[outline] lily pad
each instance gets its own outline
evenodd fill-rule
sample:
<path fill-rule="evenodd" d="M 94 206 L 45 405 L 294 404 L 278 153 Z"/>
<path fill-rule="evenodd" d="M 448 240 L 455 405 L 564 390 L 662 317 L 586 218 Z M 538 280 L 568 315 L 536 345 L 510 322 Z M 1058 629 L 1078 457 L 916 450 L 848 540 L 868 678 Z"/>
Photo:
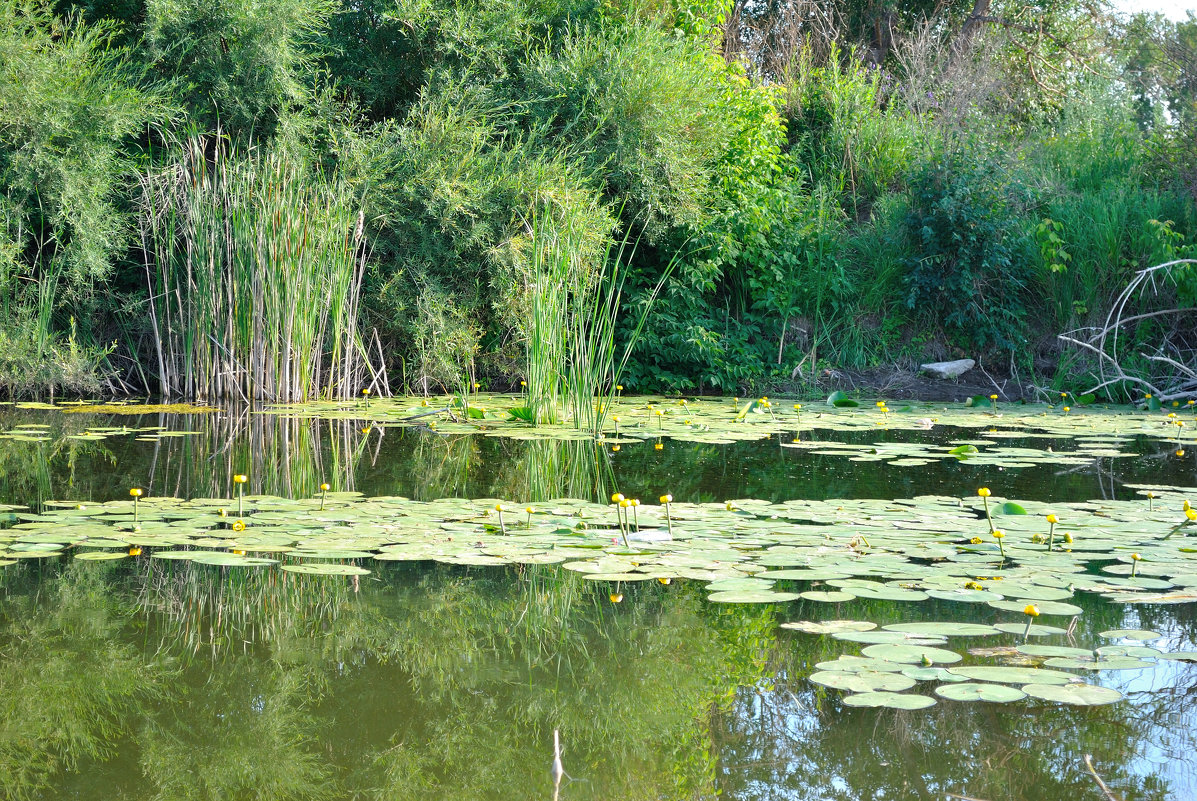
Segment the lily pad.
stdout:
<path fill-rule="evenodd" d="M 1052 702 L 1080 706 L 1090 706 L 1107 704 L 1117 702 L 1123 698 L 1122 693 L 1114 689 L 1084 683 L 1064 684 L 1040 684 L 1023 685 L 1022 690 L 1029 696 Z"/>
<path fill-rule="evenodd" d="M 1072 675 L 1064 672 L 1039 668 L 1008 666 L 968 666 L 949 668 L 949 672 L 978 681 L 984 681 L 1005 684 L 1067 684 L 1075 679 Z"/>
<path fill-rule="evenodd" d="M 781 628 L 794 630 L 814 634 L 832 634 L 842 632 L 863 632 L 875 629 L 878 624 L 866 621 L 844 620 L 830 620 L 828 621 L 795 621 L 781 624 Z"/>
<path fill-rule="evenodd" d="M 950 664 L 961 661 L 962 657 L 959 653 L 945 649 L 926 646 L 891 644 L 879 644 L 866 647 L 861 651 L 865 656 L 903 663 L 928 665 L 933 664 Z"/>
<path fill-rule="evenodd" d="M 282 565 L 281 570 L 292 573 L 313 575 L 358 576 L 370 574 L 371 570 L 353 565 L 315 563 L 317 564 Z"/>
<path fill-rule="evenodd" d="M 844 672 L 822 671 L 810 675 L 810 682 L 835 689 L 859 693 L 878 691 L 898 692 L 915 686 L 916 681 L 899 673 L 889 672 Z"/>
<path fill-rule="evenodd" d="M 1026 697 L 1026 693 L 1019 689 L 1001 684 L 964 682 L 942 685 L 934 689 L 935 694 L 946 699 L 969 702 L 980 701 L 999 703 L 1007 703 L 1020 700 Z"/>
<path fill-rule="evenodd" d="M 1128 639 L 1136 641 L 1148 641 L 1160 638 L 1162 635 L 1156 632 L 1148 630 L 1126 629 L 1114 629 L 1100 632 L 1099 636 L 1108 639 Z"/>
<path fill-rule="evenodd" d="M 999 630 L 992 626 L 984 624 L 961 622 L 918 622 L 912 623 L 889 624 L 883 627 L 886 631 L 901 632 L 950 637 L 968 637 L 1000 634 Z"/>
<path fill-rule="evenodd" d="M 848 695 L 843 698 L 844 705 L 856 707 L 867 707 L 912 710 L 922 709 L 935 705 L 935 699 L 927 696 L 893 692 L 875 691 Z"/>

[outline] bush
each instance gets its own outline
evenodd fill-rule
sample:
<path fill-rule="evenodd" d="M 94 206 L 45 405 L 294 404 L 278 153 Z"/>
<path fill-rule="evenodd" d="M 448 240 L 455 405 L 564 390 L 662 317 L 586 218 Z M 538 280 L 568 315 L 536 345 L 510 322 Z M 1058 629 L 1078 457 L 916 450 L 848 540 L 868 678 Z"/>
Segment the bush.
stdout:
<path fill-rule="evenodd" d="M 911 187 L 911 208 L 907 224 L 913 252 L 906 262 L 906 304 L 930 327 L 942 329 L 952 343 L 983 353 L 997 351 L 1012 352 L 1025 341 L 1027 304 L 1033 276 L 1032 263 L 1026 237 L 1021 236 L 1026 191 L 1011 181 L 1002 165 L 973 152 L 958 149 L 915 175 Z"/>
<path fill-rule="evenodd" d="M 103 361 L 107 353 L 79 346 L 73 338 L 52 338 L 41 348 L 32 322 L 11 320 L 0 324 L 0 395 L 11 398 L 63 395 L 93 397 L 101 391 L 101 379 L 105 371 Z"/>

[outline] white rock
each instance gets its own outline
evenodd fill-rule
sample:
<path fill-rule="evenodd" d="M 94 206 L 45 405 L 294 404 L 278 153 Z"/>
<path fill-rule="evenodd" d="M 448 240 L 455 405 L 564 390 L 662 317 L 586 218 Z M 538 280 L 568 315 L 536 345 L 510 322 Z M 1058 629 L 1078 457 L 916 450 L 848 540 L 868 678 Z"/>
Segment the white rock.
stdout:
<path fill-rule="evenodd" d="M 944 379 L 956 378 L 974 367 L 976 363 L 973 359 L 962 359 L 951 361 L 921 364 L 920 369 L 934 377 Z"/>

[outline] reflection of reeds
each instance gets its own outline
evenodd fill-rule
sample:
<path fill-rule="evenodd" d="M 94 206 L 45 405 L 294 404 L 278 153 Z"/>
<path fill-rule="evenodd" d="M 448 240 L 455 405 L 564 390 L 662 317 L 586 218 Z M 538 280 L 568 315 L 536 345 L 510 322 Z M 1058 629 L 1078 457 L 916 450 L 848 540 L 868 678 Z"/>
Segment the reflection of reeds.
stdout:
<path fill-rule="evenodd" d="M 590 500 L 600 500 L 607 497 L 607 488 L 613 483 L 609 462 L 602 444 L 592 440 L 556 440 L 547 439 L 527 441 L 524 445 L 521 461 L 523 470 L 513 471 L 513 483 L 522 475 L 527 483 L 521 488 L 514 487 L 509 497 L 525 498 L 532 502 L 541 502 L 555 498 L 569 497 Z"/>
<path fill-rule="evenodd" d="M 368 451 L 372 429 L 360 430 L 355 420 L 317 420 L 251 413 L 247 408 L 221 415 L 186 415 L 175 419 L 161 418 L 158 425 L 196 432 L 187 436 L 158 439 L 146 481 L 154 494 L 182 497 L 231 497 L 231 477 L 237 473 L 248 473 L 251 493 L 296 497 L 315 496 L 326 480 L 338 491 L 353 490 L 357 465 Z"/>
<path fill-rule="evenodd" d="M 447 497 L 467 497 L 471 494 L 468 487 L 472 470 L 479 464 L 479 442 L 475 436 L 443 436 L 429 435 L 421 431 L 400 430 L 396 434 L 405 441 L 414 437 L 414 444 L 410 451 L 411 480 L 410 496 L 417 500 L 430 500 Z"/>
<path fill-rule="evenodd" d="M 179 646 L 185 655 L 206 647 L 214 652 L 243 643 L 274 643 L 281 639 L 317 635 L 342 624 L 341 617 L 354 595 L 353 580 L 337 576 L 311 576 L 280 571 L 276 568 L 224 568 L 173 560 L 148 560 L 142 570 L 136 603 L 139 613 L 155 613 L 163 616 L 162 645 L 172 650 Z"/>

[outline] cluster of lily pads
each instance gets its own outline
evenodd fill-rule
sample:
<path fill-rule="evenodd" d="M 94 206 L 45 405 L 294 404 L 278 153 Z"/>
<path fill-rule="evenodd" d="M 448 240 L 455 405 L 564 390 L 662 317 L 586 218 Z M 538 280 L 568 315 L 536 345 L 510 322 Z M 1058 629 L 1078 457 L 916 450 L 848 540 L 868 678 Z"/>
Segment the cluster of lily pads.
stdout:
<path fill-rule="evenodd" d="M 1166 661 L 1197 661 L 1197 652 L 1165 652 L 1142 643 L 1162 636 L 1148 630 L 1107 630 L 1099 635 L 1113 643 L 1091 650 L 1064 645 L 1038 644 L 1003 645 L 968 649 L 968 655 L 998 659 L 1002 663 L 959 665 L 965 654 L 943 647 L 950 638 L 970 638 L 1022 633 L 1022 625 L 1005 623 L 927 622 L 890 624 L 879 630 L 869 621 L 833 620 L 819 622 L 805 621 L 783 624 L 787 628 L 865 645 L 859 655 L 846 655 L 819 663 L 809 680 L 818 685 L 851 693 L 843 698 L 845 705 L 913 709 L 933 706 L 938 698 L 956 701 L 1007 703 L 1030 697 L 1082 707 L 1116 702 L 1123 697 L 1119 690 L 1087 682 L 1068 670 L 1087 672 L 1151 669 Z M 1033 625 L 1030 630 L 1037 637 L 1066 634 L 1066 629 Z M 904 693 L 921 682 L 935 682 L 934 695 Z"/>
<path fill-rule="evenodd" d="M 327 491 L 306 500 L 252 495 L 236 499 L 144 497 L 134 492 L 129 500 L 48 502 L 39 513 L 7 506 L 11 526 L 0 531 L 0 563 L 69 556 L 82 560 L 152 559 L 240 569 L 278 569 L 295 574 L 364 575 L 370 562 L 427 561 L 470 566 L 555 563 L 617 590 L 629 582 L 685 580 L 705 581 L 711 603 L 782 603 L 799 599 L 832 605 L 860 598 L 913 604 L 936 599 L 971 604 L 1007 619 L 992 623 L 899 623 L 877 631 L 866 621 L 792 624 L 795 628 L 865 645 L 863 652 L 820 664 L 814 682 L 851 691 L 848 704 L 902 706 L 934 704 L 934 697 L 901 694 L 917 681 L 938 681 L 937 696 L 953 699 L 1003 701 L 1027 695 L 1075 704 L 1115 701 L 1116 691 L 1084 684 L 1059 669 L 1110 670 L 1150 667 L 1152 659 L 1189 658 L 1193 655 L 1150 653 L 1142 644 L 1086 651 L 1065 646 L 1020 645 L 988 654 L 1020 659 L 1046 659 L 1045 666 L 953 666 L 963 655 L 943 647 L 947 638 L 1004 634 L 1034 638 L 1065 634 L 1067 629 L 1028 619 L 1030 612 L 1065 623 L 1083 610 L 1069 601 L 1077 592 L 1096 593 L 1118 603 L 1185 603 L 1197 600 L 1197 550 L 1185 539 L 1197 514 L 1183 507 L 1186 489 L 1141 486 L 1141 499 L 1048 505 L 1028 501 L 1017 514 L 1000 517 L 1000 543 L 984 514 L 989 498 L 928 496 L 894 500 L 680 503 L 665 495 L 657 505 L 621 498 L 608 505 L 568 497 L 529 507 L 498 499 L 444 499 L 428 502 Z M 1048 541 L 1049 516 L 1067 530 Z M 1001 498 L 991 499 L 995 511 L 1006 507 Z"/>
<path fill-rule="evenodd" d="M 1132 407 L 1054 407 L 1043 404 L 979 405 L 914 403 L 891 407 L 883 401 L 873 404 L 854 401 L 836 392 L 825 402 L 803 404 L 781 399 L 671 398 L 656 396 L 612 399 L 605 409 L 604 437 L 610 442 L 662 439 L 720 444 L 819 431 L 928 430 L 942 425 L 986 431 L 984 440 L 955 443 L 980 448 L 1004 437 L 1034 437 L 1081 440 L 1083 455 L 1120 455 L 1123 444 L 1138 436 L 1180 444 L 1197 436 L 1193 405 L 1142 410 Z M 268 407 L 265 412 L 290 416 L 363 420 L 380 426 L 423 425 L 448 433 L 475 433 L 522 438 L 589 436 L 564 425 L 536 426 L 511 413 L 527 401 L 522 395 L 481 393 L 470 396 L 464 412 L 460 399 L 449 396 L 421 399 L 408 397 L 372 399 L 368 404 L 358 401 L 319 401 Z M 1011 455 L 1026 459 L 1038 453 L 1025 451 Z M 953 456 L 971 456 L 966 448 Z M 921 451 L 918 457 L 939 451 Z"/>
<path fill-rule="evenodd" d="M 717 444 L 779 437 L 783 447 L 800 448 L 818 455 L 845 457 L 853 461 L 884 461 L 896 467 L 915 467 L 946 459 L 965 461 L 975 467 L 1085 464 L 1095 459 L 1135 456 L 1129 445 L 1138 439 L 1160 442 L 1183 455 L 1185 442 L 1197 435 L 1192 406 L 1139 409 L 1131 407 L 1050 407 L 1043 404 L 906 404 L 894 409 L 883 401 L 861 404 L 836 392 L 827 402 L 802 404 L 780 400 L 641 397 L 611 399 L 605 409 L 604 443 L 615 449 L 626 443 L 669 440 Z M 351 420 L 370 428 L 421 426 L 441 433 L 466 433 L 521 439 L 587 438 L 589 433 L 564 425 L 535 426 L 517 414 L 526 399 L 520 394 L 474 393 L 465 404 L 453 395 L 423 399 L 408 397 L 329 401 L 269 406 L 258 413 L 327 420 Z M 67 402 L 56 404 L 30 402 L 14 405 L 21 409 L 120 416 L 173 412 L 199 413 L 220 411 L 205 406 Z M 837 433 L 928 430 L 943 426 L 976 431 L 978 435 L 941 444 L 914 442 L 845 443 L 833 440 Z M 197 433 L 158 425 L 139 427 L 103 425 L 67 435 L 74 439 L 100 439 L 123 434 L 149 441 Z M 50 425 L 26 423 L 0 432 L 0 439 L 34 442 L 50 439 Z M 1043 447 L 1002 445 L 1008 439 L 1043 441 Z"/>

